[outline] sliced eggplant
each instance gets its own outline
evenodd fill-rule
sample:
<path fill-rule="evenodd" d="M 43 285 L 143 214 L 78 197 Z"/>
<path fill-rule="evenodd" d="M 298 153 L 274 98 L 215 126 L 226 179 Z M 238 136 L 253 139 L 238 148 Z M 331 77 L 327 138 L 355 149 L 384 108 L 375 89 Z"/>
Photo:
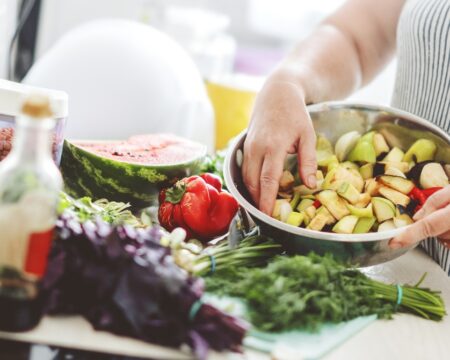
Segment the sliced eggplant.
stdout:
<path fill-rule="evenodd" d="M 303 223 L 304 218 L 304 214 L 303 214 L 299 212 L 294 212 L 294 211 L 289 214 L 289 215 L 286 222 L 287 224 L 292 225 L 298 227 Z"/>
<path fill-rule="evenodd" d="M 313 199 L 302 199 L 298 205 L 296 209 L 296 210 L 300 212 L 305 210 L 309 207 L 313 205 L 314 201 Z"/>
<path fill-rule="evenodd" d="M 423 168 L 428 164 L 433 162 L 430 161 L 426 161 L 424 162 L 416 163 L 409 171 L 406 175 L 407 175 L 407 178 L 416 182 L 419 183 L 420 176 L 422 172 Z"/>
<path fill-rule="evenodd" d="M 402 193 L 391 188 L 384 186 L 380 186 L 379 191 L 380 195 L 391 201 L 392 203 L 406 207 L 409 203 L 410 202 L 410 198 L 406 195 Z"/>
<path fill-rule="evenodd" d="M 278 197 L 284 199 L 288 199 L 286 200 L 291 201 L 292 197 L 292 193 L 285 192 L 279 191 L 278 193 Z"/>
<path fill-rule="evenodd" d="M 419 181 L 422 188 L 426 189 L 434 187 L 446 187 L 449 183 L 449 179 L 441 164 L 437 163 L 429 163 L 424 166 L 420 176 L 420 180 Z"/>
<path fill-rule="evenodd" d="M 342 135 L 337 141 L 335 145 L 335 153 L 339 161 L 344 161 L 355 146 L 361 137 L 360 133 L 356 131 L 352 131 Z"/>
<path fill-rule="evenodd" d="M 377 157 L 390 151 L 390 149 L 383 135 L 379 133 L 375 133 L 373 137 L 373 144 L 375 151 Z"/>
<path fill-rule="evenodd" d="M 332 230 L 333 232 L 337 233 L 348 234 L 352 234 L 359 219 L 359 218 L 353 215 L 347 215 L 338 221 L 334 226 Z"/>
<path fill-rule="evenodd" d="M 295 186 L 293 189 L 294 194 L 298 193 L 299 194 L 302 196 L 307 195 L 312 195 L 318 191 L 320 191 L 322 187 L 323 180 L 317 180 L 316 184 L 316 188 L 312 189 L 308 188 L 307 186 L 303 184 L 298 186 Z"/>
<path fill-rule="evenodd" d="M 434 160 L 434 157 L 437 150 L 437 147 L 433 141 L 426 139 L 419 139 L 413 144 L 411 146 L 405 154 L 403 160 L 407 162 L 413 161 L 420 162 Z"/>
<path fill-rule="evenodd" d="M 393 219 L 395 227 L 398 228 L 407 226 L 413 223 L 414 222 L 410 216 L 406 214 L 400 214 L 402 215 L 398 215 Z"/>
<path fill-rule="evenodd" d="M 413 182 L 407 179 L 397 176 L 387 175 L 383 175 L 378 178 L 378 179 L 382 184 L 387 186 L 404 194 L 409 194 L 414 187 L 415 186 Z"/>
<path fill-rule="evenodd" d="M 393 167 L 386 168 L 385 175 L 389 175 L 394 176 L 401 177 L 405 179 L 406 179 L 406 175 L 398 169 Z"/>
<path fill-rule="evenodd" d="M 341 198 L 338 195 L 335 191 L 331 190 L 324 190 L 317 194 L 317 198 L 323 206 L 325 206 L 335 219 L 339 220 L 345 216 L 351 214 L 347 207 L 345 201 Z"/>
<path fill-rule="evenodd" d="M 386 167 L 384 162 L 378 162 L 374 164 L 373 171 L 373 177 L 377 177 L 385 174 Z"/>
<path fill-rule="evenodd" d="M 353 205 L 360 208 L 364 208 L 371 202 L 371 198 L 372 198 L 368 193 L 364 193 L 360 194 L 360 197 L 357 203 L 356 203 Z"/>
<path fill-rule="evenodd" d="M 391 168 L 393 168 L 397 169 L 403 173 L 404 174 L 405 174 L 409 171 L 410 167 L 410 163 L 406 162 L 383 162 L 381 163 L 385 164 L 385 169 L 386 171 Z"/>
<path fill-rule="evenodd" d="M 394 218 L 396 214 L 396 210 L 394 204 L 390 201 L 384 198 L 378 197 L 373 197 L 372 200 L 373 210 L 375 215 L 377 219 L 380 223 L 390 219 Z"/>
<path fill-rule="evenodd" d="M 379 232 L 391 230 L 396 229 L 396 228 L 395 224 L 393 220 L 387 220 L 380 224 L 379 223 L 378 229 L 377 231 Z"/>
<path fill-rule="evenodd" d="M 365 181 L 365 185 L 364 189 L 366 193 L 367 193 L 371 196 L 375 196 L 378 195 L 378 190 L 380 186 L 381 186 L 379 182 L 378 182 L 374 179 L 369 179 Z"/>
<path fill-rule="evenodd" d="M 364 180 L 366 180 L 374 177 L 374 166 L 377 164 L 368 163 L 362 166 L 361 166 L 359 170 L 360 174 Z"/>
<path fill-rule="evenodd" d="M 338 195 L 350 202 L 352 204 L 354 204 L 358 202 L 360 197 L 360 192 L 351 184 L 347 182 L 343 182 L 339 187 L 337 191 Z"/>
<path fill-rule="evenodd" d="M 401 149 L 397 147 L 393 147 L 387 155 L 383 160 L 383 162 L 402 162 L 404 157 L 404 153 Z"/>
<path fill-rule="evenodd" d="M 365 217 L 359 218 L 359 219 L 353 231 L 354 234 L 362 234 L 370 232 L 376 221 L 375 217 L 371 216 L 373 217 Z"/>
<path fill-rule="evenodd" d="M 333 190 L 337 190 L 343 182 L 347 182 L 351 184 L 361 193 L 364 187 L 364 180 L 360 175 L 358 170 L 345 168 L 340 165 L 337 168 L 333 169 L 326 175 L 323 184 L 322 182 L 322 187 L 324 190 L 328 189 Z"/>
<path fill-rule="evenodd" d="M 330 225 L 335 223 L 335 219 L 334 218 L 326 208 L 322 206 L 322 207 L 318 209 L 314 217 L 309 224 L 307 228 L 312 230 L 321 231 L 326 225 Z"/>
<path fill-rule="evenodd" d="M 388 174 L 389 171 L 393 171 L 398 174 L 401 174 L 402 177 L 405 177 L 405 172 L 406 174 L 409 170 L 409 164 L 405 162 L 387 162 L 381 161 L 383 162 L 377 162 L 374 166 L 374 171 L 373 173 L 374 177 L 379 176 L 384 174 Z"/>
<path fill-rule="evenodd" d="M 310 206 L 304 210 L 305 214 L 311 219 L 315 216 L 317 210 L 314 206 Z"/>
<path fill-rule="evenodd" d="M 283 171 L 283 172 L 279 182 L 279 190 L 284 192 L 292 189 L 295 181 L 293 174 L 288 170 Z"/>
<path fill-rule="evenodd" d="M 350 211 L 351 215 L 355 215 L 355 216 L 363 218 L 366 217 L 372 217 L 374 216 L 373 212 L 373 208 L 372 204 L 370 204 L 366 207 L 365 208 L 361 208 L 348 204 L 347 206 Z"/>

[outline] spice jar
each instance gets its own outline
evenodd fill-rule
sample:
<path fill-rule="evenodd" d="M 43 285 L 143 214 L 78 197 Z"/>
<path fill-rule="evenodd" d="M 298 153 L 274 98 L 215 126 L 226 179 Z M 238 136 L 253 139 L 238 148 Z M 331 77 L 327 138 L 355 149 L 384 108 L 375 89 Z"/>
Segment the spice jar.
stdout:
<path fill-rule="evenodd" d="M 52 131 L 52 155 L 56 163 L 59 164 L 61 156 L 64 137 L 63 134 L 68 113 L 68 97 L 66 93 L 59 91 L 34 87 L 18 83 L 0 79 L 0 162 L 6 157 L 10 151 L 12 146 L 12 140 L 15 124 L 15 119 L 20 113 L 21 106 L 28 94 L 33 93 L 38 93 L 46 96 L 51 99 L 53 116 L 55 120 L 55 125 Z"/>

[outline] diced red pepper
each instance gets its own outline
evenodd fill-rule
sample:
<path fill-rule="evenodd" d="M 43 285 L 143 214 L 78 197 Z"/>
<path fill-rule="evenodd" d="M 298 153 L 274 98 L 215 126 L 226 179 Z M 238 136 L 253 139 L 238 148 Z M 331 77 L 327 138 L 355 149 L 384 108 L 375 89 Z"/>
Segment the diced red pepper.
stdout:
<path fill-rule="evenodd" d="M 414 187 L 409 194 L 410 197 L 415 200 L 419 202 L 420 205 L 422 205 L 425 203 L 426 199 L 426 197 L 422 190 L 416 187 Z"/>
<path fill-rule="evenodd" d="M 434 187 L 430 188 L 422 190 L 422 192 L 426 198 L 430 197 L 431 195 L 440 190 L 444 188 L 442 187 Z"/>
<path fill-rule="evenodd" d="M 313 206 L 317 209 L 321 206 L 321 202 L 319 200 L 315 200 L 313 203 Z"/>

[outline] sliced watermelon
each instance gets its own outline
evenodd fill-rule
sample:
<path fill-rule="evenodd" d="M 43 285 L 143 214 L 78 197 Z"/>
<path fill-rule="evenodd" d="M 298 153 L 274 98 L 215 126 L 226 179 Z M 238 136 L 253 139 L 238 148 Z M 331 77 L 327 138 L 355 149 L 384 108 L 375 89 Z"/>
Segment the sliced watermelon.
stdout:
<path fill-rule="evenodd" d="M 156 203 L 159 190 L 181 178 L 195 174 L 199 172 L 206 152 L 206 146 L 169 134 L 152 134 L 132 137 L 125 141 L 65 141 L 61 163 L 61 168 L 67 192 L 76 197 L 88 196 L 94 199 L 105 198 L 109 200 L 128 202 L 135 208 L 142 208 Z"/>

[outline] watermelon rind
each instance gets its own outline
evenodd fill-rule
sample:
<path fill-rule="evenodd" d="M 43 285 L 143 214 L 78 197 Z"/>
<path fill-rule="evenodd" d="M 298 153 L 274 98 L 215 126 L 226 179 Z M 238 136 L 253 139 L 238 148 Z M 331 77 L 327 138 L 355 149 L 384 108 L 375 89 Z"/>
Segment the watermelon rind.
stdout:
<path fill-rule="evenodd" d="M 118 201 L 130 203 L 134 209 L 138 209 L 157 204 L 158 193 L 163 188 L 172 184 L 178 180 L 199 173 L 206 154 L 206 146 L 198 155 L 185 162 L 174 164 L 165 164 L 147 165 L 118 161 L 100 156 L 84 149 L 66 140 L 64 144 L 60 168 L 63 176 L 66 192 L 75 197 L 89 196 L 94 200 L 104 198 L 111 201 Z"/>

